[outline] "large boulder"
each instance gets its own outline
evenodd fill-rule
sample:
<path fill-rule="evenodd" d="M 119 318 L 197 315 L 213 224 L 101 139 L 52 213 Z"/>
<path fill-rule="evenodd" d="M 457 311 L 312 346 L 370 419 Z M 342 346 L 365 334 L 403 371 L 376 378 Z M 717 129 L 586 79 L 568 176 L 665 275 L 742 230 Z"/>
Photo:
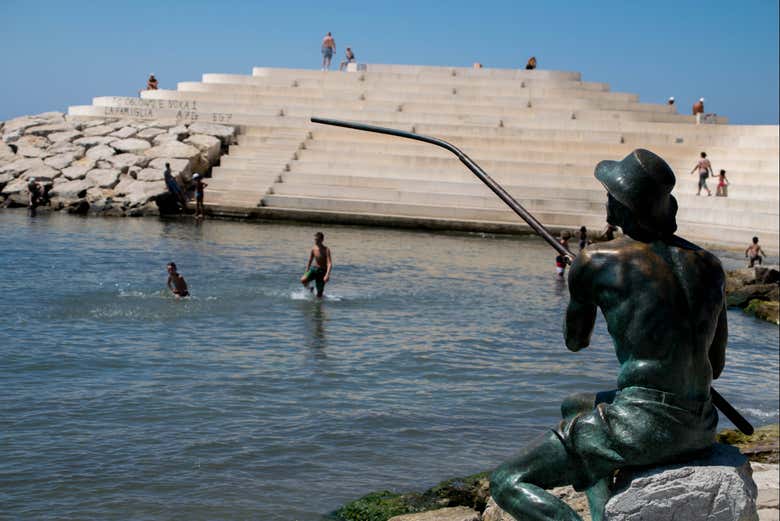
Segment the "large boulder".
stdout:
<path fill-rule="evenodd" d="M 0 189 L 6 184 L 14 180 L 15 176 L 5 173 L 7 174 L 0 174 Z"/>
<path fill-rule="evenodd" d="M 84 198 L 87 192 L 93 185 L 93 183 L 87 180 L 74 180 L 54 185 L 49 193 L 52 198 L 58 198 L 65 201 L 69 201 Z"/>
<path fill-rule="evenodd" d="M 136 174 L 136 179 L 140 181 L 144 181 L 148 182 L 153 181 L 164 181 L 164 171 L 159 169 L 145 168 Z"/>
<path fill-rule="evenodd" d="M 17 148 L 17 154 L 26 157 L 37 157 L 42 158 L 48 155 L 47 149 L 51 143 L 45 136 L 25 135 L 18 139 L 14 144 Z"/>
<path fill-rule="evenodd" d="M 86 136 L 106 136 L 114 131 L 116 127 L 112 124 L 105 124 L 103 125 L 95 126 L 83 129 L 83 134 Z"/>
<path fill-rule="evenodd" d="M 69 152 L 49 157 L 44 160 L 44 163 L 48 166 L 56 169 L 61 170 L 67 167 L 75 161 L 80 158 L 77 153 Z"/>
<path fill-rule="evenodd" d="M 127 126 L 119 129 L 111 133 L 110 136 L 116 137 L 120 139 L 126 139 L 134 136 L 138 133 L 137 129 L 131 126 Z"/>
<path fill-rule="evenodd" d="M 777 300 L 764 300 L 754 299 L 749 302 L 747 306 L 745 306 L 744 311 L 753 315 L 758 318 L 780 325 L 780 302 Z"/>
<path fill-rule="evenodd" d="M 120 171 L 116 169 L 93 169 L 86 174 L 86 179 L 95 185 L 101 188 L 112 188 L 116 186 L 119 179 Z"/>
<path fill-rule="evenodd" d="M 153 159 L 162 158 L 177 158 L 194 160 L 201 152 L 194 146 L 176 141 L 171 141 L 156 146 L 149 149 L 144 152 L 145 155 Z"/>
<path fill-rule="evenodd" d="M 73 128 L 63 122 L 56 122 L 58 123 L 53 123 L 38 125 L 26 128 L 24 132 L 25 135 L 43 136 L 47 136 L 54 133 L 71 131 Z"/>
<path fill-rule="evenodd" d="M 108 160 L 114 167 L 124 171 L 133 166 L 145 167 L 150 161 L 147 157 L 131 153 L 123 153 L 111 157 Z"/>
<path fill-rule="evenodd" d="M 146 139 L 152 139 L 159 135 L 166 133 L 166 130 L 160 128 L 154 127 L 149 127 L 137 133 L 136 137 Z"/>
<path fill-rule="evenodd" d="M 172 175 L 175 177 L 185 178 L 189 179 L 192 171 L 190 161 L 185 159 L 163 158 L 153 159 L 149 164 L 148 167 L 164 171 L 166 163 L 170 164 Z"/>
<path fill-rule="evenodd" d="M 70 142 L 82 136 L 82 133 L 77 130 L 72 129 L 60 132 L 52 133 L 48 135 L 48 139 L 53 143 Z"/>
<path fill-rule="evenodd" d="M 12 160 L 16 157 L 14 151 L 8 145 L 1 141 L 0 142 L 0 162 L 8 161 Z"/>
<path fill-rule="evenodd" d="M 39 116 L 24 116 L 12 119 L 5 122 L 3 127 L 4 141 L 9 142 L 15 141 L 16 140 L 9 141 L 5 139 L 5 135 L 17 134 L 16 139 L 17 139 L 23 135 L 24 131 L 28 128 L 47 123 L 47 118 Z"/>
<path fill-rule="evenodd" d="M 169 133 L 165 132 L 154 137 L 152 141 L 155 146 L 163 145 L 163 144 L 171 142 L 178 142 L 177 136 Z"/>
<path fill-rule="evenodd" d="M 85 174 L 95 167 L 95 161 L 89 158 L 83 158 L 73 162 L 71 165 L 62 170 L 62 175 L 69 180 L 82 179 L 87 175 Z"/>
<path fill-rule="evenodd" d="M 2 166 L 0 166 L 0 174 L 10 174 L 17 177 L 24 172 L 30 169 L 45 166 L 43 160 L 39 158 L 20 158 L 15 161 Z"/>
<path fill-rule="evenodd" d="M 74 140 L 73 144 L 82 146 L 87 147 L 92 147 L 102 145 L 106 145 L 113 142 L 117 140 L 117 138 L 106 136 L 86 136 Z"/>
<path fill-rule="evenodd" d="M 733 291 L 727 295 L 727 305 L 731 307 L 737 307 L 744 308 L 751 300 L 763 300 L 776 301 L 780 300 L 780 286 L 776 283 L 770 284 L 750 284 Z"/>
<path fill-rule="evenodd" d="M 27 186 L 28 182 L 21 178 L 17 178 L 12 181 L 6 184 L 0 192 L 4 195 L 8 196 L 14 194 L 21 193 L 28 194 Z"/>
<path fill-rule="evenodd" d="M 236 133 L 236 129 L 234 127 L 216 124 L 204 123 L 194 123 L 189 126 L 189 132 L 192 134 L 204 134 L 214 136 L 218 138 L 222 141 L 227 144 L 231 143 Z"/>
<path fill-rule="evenodd" d="M 643 520 L 664 521 L 758 521 L 756 501 L 757 487 L 751 476 L 751 468 L 747 458 L 732 446 L 716 444 L 708 455 L 683 463 L 643 469 L 622 469 L 617 475 L 613 494 L 605 508 L 605 521 L 639 521 Z"/>
<path fill-rule="evenodd" d="M 149 142 L 143 139 L 131 138 L 127 139 L 121 139 L 111 143 L 111 147 L 120 152 L 141 153 L 152 147 Z"/>
<path fill-rule="evenodd" d="M 70 153 L 74 155 L 77 160 L 85 156 L 85 147 L 66 142 L 61 142 L 55 143 L 48 147 L 47 151 L 50 157 L 55 156 L 62 154 Z"/>
<path fill-rule="evenodd" d="M 195 134 L 186 139 L 185 143 L 193 145 L 200 150 L 204 160 L 210 165 L 215 163 L 219 158 L 221 154 L 221 143 L 219 139 L 213 136 L 202 134 Z"/>
<path fill-rule="evenodd" d="M 167 189 L 164 182 L 150 182 L 136 181 L 130 188 L 126 195 L 124 200 L 127 207 L 131 208 L 139 206 L 143 206 L 150 202 L 153 202 L 155 198 L 167 192 Z"/>
<path fill-rule="evenodd" d="M 59 171 L 46 165 L 30 169 L 21 174 L 20 179 L 29 180 L 33 178 L 39 182 L 47 182 L 52 180 L 56 177 L 60 175 Z"/>
<path fill-rule="evenodd" d="M 189 172 L 204 172 L 209 168 L 209 164 L 204 159 L 201 155 L 199 150 L 193 146 L 179 142 L 167 142 L 145 151 L 144 154 L 148 157 L 155 159 L 166 159 L 170 158 L 179 159 L 187 159 L 189 163 L 188 168 L 189 171 L 186 175 L 183 170 L 181 176 L 187 180 Z"/>
<path fill-rule="evenodd" d="M 103 159 L 107 159 L 111 157 L 116 154 L 116 151 L 111 147 L 107 145 L 97 145 L 87 150 L 86 157 L 97 160 Z"/>
<path fill-rule="evenodd" d="M 133 186 L 137 181 L 129 175 L 123 173 L 119 178 L 119 183 L 113 188 L 114 195 L 119 196 L 124 196 L 132 190 Z"/>

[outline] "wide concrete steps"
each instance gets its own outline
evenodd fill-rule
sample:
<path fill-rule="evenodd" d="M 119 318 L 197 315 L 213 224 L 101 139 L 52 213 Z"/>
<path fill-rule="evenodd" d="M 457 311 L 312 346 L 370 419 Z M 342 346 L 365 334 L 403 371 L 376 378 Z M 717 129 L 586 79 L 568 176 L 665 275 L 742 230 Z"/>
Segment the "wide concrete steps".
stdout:
<path fill-rule="evenodd" d="M 435 189 L 430 191 L 417 184 L 396 189 L 385 187 L 349 185 L 317 184 L 297 179 L 294 175 L 283 176 L 283 182 L 275 184 L 272 189 L 273 195 L 300 196 L 316 196 L 322 198 L 384 201 L 417 205 L 463 207 L 489 209 L 503 209 L 505 204 L 486 189 L 473 191 L 454 187 L 452 183 L 426 187 Z M 761 212 L 756 209 L 748 212 L 743 208 L 733 210 L 721 205 L 713 204 L 681 207 L 678 213 L 679 221 L 706 223 L 727 226 L 738 226 L 778 231 L 778 213 L 769 211 Z M 578 193 L 568 191 L 568 199 L 555 192 L 540 193 L 540 197 L 531 197 L 525 186 L 514 189 L 512 185 L 504 187 L 530 211 L 592 213 L 603 215 L 605 203 L 604 193 L 597 195 L 594 190 Z"/>
<path fill-rule="evenodd" d="M 351 167 L 358 171 L 378 169 L 421 171 L 425 170 L 444 171 L 457 168 L 462 169 L 460 162 L 453 156 L 414 155 L 410 154 L 372 153 L 355 152 L 347 155 L 309 148 L 307 144 L 307 149 L 299 150 L 295 157 L 302 162 L 319 165 L 326 169 Z M 530 175 L 577 175 L 592 178 L 596 162 L 572 157 L 565 162 L 556 161 L 554 157 L 545 157 L 540 153 L 538 158 L 522 159 L 504 159 L 500 155 L 484 154 L 472 154 L 471 156 L 487 173 L 525 176 Z M 727 161 L 722 163 L 731 173 L 727 176 L 732 183 L 756 185 L 766 188 L 778 188 L 780 182 L 776 172 L 747 171 L 740 169 L 732 171 Z M 686 178 L 697 181 L 699 177 L 695 175 L 685 176 L 689 173 L 688 164 L 671 163 L 671 167 L 678 172 L 678 183 L 684 183 Z M 236 162 L 246 152 L 237 151 Z M 710 184 L 716 180 L 711 178 Z"/>
<path fill-rule="evenodd" d="M 231 164 L 234 160 L 231 154 L 236 147 L 232 144 L 227 155 L 222 156 L 219 166 L 212 169 L 212 176 L 209 180 L 206 194 L 210 204 L 228 207 L 232 206 L 241 207 L 258 205 L 262 198 L 279 178 L 300 145 L 308 136 L 306 129 L 299 129 L 297 137 L 286 129 L 277 136 L 271 128 L 265 137 L 257 136 L 264 141 L 256 147 L 265 154 L 263 159 L 245 163 L 242 168 L 233 168 Z"/>
<path fill-rule="evenodd" d="M 145 91 L 140 94 L 143 99 L 150 99 L 176 101 L 195 101 L 216 103 L 261 104 L 275 106 L 283 106 L 293 100 L 300 105 L 325 104 L 341 108 L 346 108 L 359 104 L 366 104 L 376 109 L 394 110 L 399 107 L 409 110 L 418 110 L 432 105 L 440 106 L 442 110 L 500 115 L 533 107 L 547 109 L 584 110 L 602 109 L 676 114 L 676 110 L 668 105 L 651 104 L 596 98 L 584 98 L 557 96 L 544 96 L 545 93 L 523 92 L 516 96 L 499 98 L 494 96 L 487 99 L 483 96 L 470 96 L 453 89 L 450 96 L 434 95 L 415 95 L 360 89 L 347 92 L 340 90 L 331 93 L 310 89 L 304 90 L 286 87 L 271 91 L 265 91 L 252 94 L 217 92 L 192 92 L 167 90 Z"/>
<path fill-rule="evenodd" d="M 484 223 L 486 229 L 491 229 L 490 224 L 502 223 L 516 226 L 521 219 L 510 210 L 480 208 L 420 205 L 405 203 L 369 200 L 332 199 L 315 197 L 291 196 L 271 194 L 265 196 L 262 205 L 269 208 L 294 209 L 360 216 L 378 216 L 415 221 L 428 219 L 467 222 L 479 229 L 479 224 Z M 744 228 L 735 226 L 724 226 L 691 222 L 679 222 L 679 234 L 695 242 L 710 243 L 735 247 L 743 245 L 745 234 Z M 546 226 L 555 229 L 575 229 L 583 225 L 593 230 L 600 230 L 604 225 L 604 212 L 590 214 L 555 212 L 534 212 L 535 217 Z M 777 231 L 756 229 L 768 248 L 776 248 L 777 240 Z"/>
<path fill-rule="evenodd" d="M 340 187 L 357 187 L 369 190 L 401 190 L 433 194 L 441 193 L 463 195 L 496 197 L 490 190 L 470 174 L 452 176 L 449 180 L 426 177 L 378 175 L 354 175 L 350 169 L 341 174 L 335 172 L 301 173 L 300 169 L 293 167 L 290 172 L 285 172 L 281 177 L 280 184 L 291 185 L 298 185 L 299 189 L 307 186 L 310 191 L 319 186 Z M 521 183 L 514 179 L 509 182 L 502 182 L 502 186 L 513 194 L 527 198 L 568 200 L 581 199 L 597 203 L 602 208 L 606 200 L 606 193 L 601 185 L 594 179 L 566 177 L 555 179 L 540 179 L 536 177 L 530 177 Z M 675 194 L 681 207 L 695 209 L 713 209 L 717 212 L 748 212 L 753 211 L 771 215 L 777 212 L 777 199 L 760 199 L 756 197 L 744 197 L 735 196 L 724 198 L 697 197 L 691 193 L 683 192 L 678 188 Z M 275 184 L 274 190 L 280 186 Z"/>
<path fill-rule="evenodd" d="M 558 149 L 536 149 L 529 146 L 521 147 L 499 144 L 475 146 L 469 146 L 458 143 L 470 156 L 483 157 L 511 161 L 535 161 L 573 163 L 581 163 L 595 166 L 598 162 L 611 156 L 621 159 L 633 150 L 630 146 L 624 146 L 622 151 L 608 155 L 602 150 L 592 150 L 586 147 L 579 149 L 566 147 L 564 142 Z M 307 150 L 343 155 L 364 154 L 378 154 L 410 155 L 430 157 L 452 157 L 451 153 L 440 148 L 426 144 L 412 141 L 386 140 L 378 142 L 312 139 L 305 143 Z M 766 172 L 777 175 L 780 171 L 777 160 L 756 159 L 743 157 L 718 157 L 709 153 L 710 160 L 720 168 L 745 172 Z M 669 152 L 662 157 L 675 168 L 679 169 L 687 167 L 688 171 L 696 162 L 698 155 L 690 150 Z M 255 136 L 240 136 L 238 140 L 241 146 L 250 146 L 258 142 Z"/>

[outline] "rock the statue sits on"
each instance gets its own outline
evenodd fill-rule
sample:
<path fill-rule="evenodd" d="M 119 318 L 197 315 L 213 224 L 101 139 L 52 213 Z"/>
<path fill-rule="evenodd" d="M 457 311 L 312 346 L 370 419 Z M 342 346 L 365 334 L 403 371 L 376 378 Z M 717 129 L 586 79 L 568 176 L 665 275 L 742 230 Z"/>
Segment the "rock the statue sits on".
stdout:
<path fill-rule="evenodd" d="M 753 480 L 750 464 L 737 448 L 721 444 L 715 444 L 710 454 L 683 463 L 644 469 L 624 469 L 618 472 L 612 495 L 605 508 L 604 521 L 673 521 L 677 520 L 696 521 L 758 521 L 756 501 L 757 487 Z"/>

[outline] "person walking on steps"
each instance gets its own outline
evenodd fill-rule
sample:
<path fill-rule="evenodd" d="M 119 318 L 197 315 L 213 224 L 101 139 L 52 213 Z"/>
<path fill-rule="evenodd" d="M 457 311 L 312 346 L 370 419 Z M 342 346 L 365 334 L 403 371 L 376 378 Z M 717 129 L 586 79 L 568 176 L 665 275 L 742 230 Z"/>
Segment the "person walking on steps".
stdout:
<path fill-rule="evenodd" d="M 699 160 L 690 173 L 692 174 L 698 170 L 699 176 L 698 189 L 696 195 L 699 196 L 703 187 L 707 191 L 707 195 L 711 197 L 712 193 L 706 184 L 706 181 L 712 171 L 712 166 L 705 152 L 701 152 Z"/>

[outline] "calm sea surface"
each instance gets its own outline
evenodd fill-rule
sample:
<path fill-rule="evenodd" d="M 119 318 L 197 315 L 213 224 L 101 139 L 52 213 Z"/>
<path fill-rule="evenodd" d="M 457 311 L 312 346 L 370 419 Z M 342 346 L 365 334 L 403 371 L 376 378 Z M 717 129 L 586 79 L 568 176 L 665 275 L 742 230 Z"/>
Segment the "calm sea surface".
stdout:
<path fill-rule="evenodd" d="M 559 401 L 571 392 L 614 388 L 617 364 L 601 317 L 591 347 L 574 355 L 562 344 L 561 321 L 568 289 L 555 279 L 552 250 L 539 239 L 453 235 L 353 227 L 325 227 L 326 243 L 332 248 L 335 267 L 324 301 L 314 301 L 298 284 L 316 227 L 276 224 L 164 222 L 153 219 L 84 219 L 60 215 L 27 216 L 23 211 L 0 214 L 0 517 L 11 519 L 289 520 L 312 521 L 349 500 L 376 489 L 423 489 L 442 479 L 490 469 L 557 420 Z M 716 387 L 756 425 L 778 421 L 778 327 L 732 310 L 727 367 Z M 192 298 L 179 302 L 167 295 L 165 264 L 174 259 L 190 286 Z M 741 264 L 737 256 L 723 259 L 729 268 Z"/>

